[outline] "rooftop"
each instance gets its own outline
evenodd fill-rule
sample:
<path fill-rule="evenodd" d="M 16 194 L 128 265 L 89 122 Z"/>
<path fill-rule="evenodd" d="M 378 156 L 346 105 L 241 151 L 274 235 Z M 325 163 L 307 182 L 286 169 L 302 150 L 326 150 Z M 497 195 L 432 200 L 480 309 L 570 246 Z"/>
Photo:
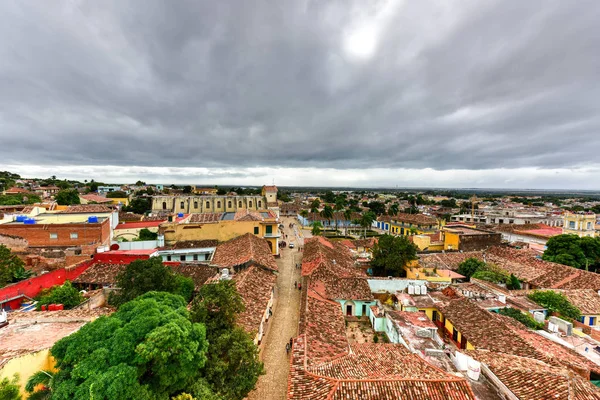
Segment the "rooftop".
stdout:
<path fill-rule="evenodd" d="M 245 307 L 244 311 L 238 315 L 237 323 L 244 328 L 247 332 L 258 333 L 262 319 L 272 294 L 274 285 L 276 280 L 276 276 L 273 272 L 254 266 L 248 268 L 234 274 L 233 278 L 236 284 L 237 290 L 243 299 Z"/>
<path fill-rule="evenodd" d="M 278 268 L 269 246 L 266 240 L 258 237 L 250 233 L 243 235 L 218 245 L 213 256 L 212 263 L 221 268 L 231 268 L 249 263 L 255 263 L 272 270 L 276 271 Z"/>

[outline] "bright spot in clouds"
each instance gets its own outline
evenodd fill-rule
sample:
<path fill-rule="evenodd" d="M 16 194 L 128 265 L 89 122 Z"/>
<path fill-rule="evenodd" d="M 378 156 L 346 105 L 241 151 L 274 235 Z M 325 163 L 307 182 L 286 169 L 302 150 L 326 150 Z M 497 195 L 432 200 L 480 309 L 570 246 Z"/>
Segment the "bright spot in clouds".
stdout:
<path fill-rule="evenodd" d="M 357 30 L 351 33 L 346 37 L 344 45 L 345 51 L 349 54 L 358 58 L 370 58 L 375 52 L 377 44 L 377 35 L 375 29 L 371 27 L 366 27 Z"/>

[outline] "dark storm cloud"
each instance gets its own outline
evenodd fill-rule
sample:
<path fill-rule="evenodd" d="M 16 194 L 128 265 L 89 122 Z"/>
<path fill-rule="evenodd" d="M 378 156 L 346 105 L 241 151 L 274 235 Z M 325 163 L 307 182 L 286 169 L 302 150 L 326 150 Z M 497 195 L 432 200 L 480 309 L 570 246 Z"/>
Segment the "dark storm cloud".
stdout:
<path fill-rule="evenodd" d="M 364 168 L 368 167 L 456 169 L 477 169 L 522 167 L 565 168 L 594 164 L 600 144 L 600 5 L 597 1 L 466 1 L 459 3 L 420 1 L 395 2 L 301 1 L 116 1 L 41 2 L 37 1 L 1 2 L 0 14 L 0 153 L 5 164 L 183 166 Z"/>

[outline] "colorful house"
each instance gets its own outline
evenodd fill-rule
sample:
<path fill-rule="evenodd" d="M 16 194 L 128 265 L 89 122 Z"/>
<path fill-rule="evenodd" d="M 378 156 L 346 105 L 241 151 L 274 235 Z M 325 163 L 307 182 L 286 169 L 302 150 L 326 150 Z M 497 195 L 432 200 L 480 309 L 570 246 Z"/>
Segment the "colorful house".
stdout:
<path fill-rule="evenodd" d="M 390 229 L 389 232 L 394 235 L 402 235 L 406 236 L 411 235 L 432 234 L 436 232 L 440 225 L 440 222 L 435 218 L 421 214 L 406 214 L 402 213 L 391 217 Z"/>

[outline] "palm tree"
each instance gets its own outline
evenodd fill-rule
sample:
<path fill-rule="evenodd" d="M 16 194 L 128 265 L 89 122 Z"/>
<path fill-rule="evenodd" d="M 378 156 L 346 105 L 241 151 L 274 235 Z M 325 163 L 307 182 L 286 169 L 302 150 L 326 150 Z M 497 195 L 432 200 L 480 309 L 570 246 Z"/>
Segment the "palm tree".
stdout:
<path fill-rule="evenodd" d="M 25 390 L 29 393 L 28 400 L 47 400 L 51 399 L 52 392 L 52 388 L 54 384 L 54 377 L 55 373 L 49 370 L 40 370 L 32 375 L 27 381 L 25 386 Z M 39 390 L 35 390 L 40 384 L 44 386 Z"/>
<path fill-rule="evenodd" d="M 396 216 L 397 215 L 399 211 L 399 207 L 397 203 L 395 203 L 391 205 L 389 209 L 389 215 L 394 216 Z"/>
<path fill-rule="evenodd" d="M 312 230 L 311 232 L 313 236 L 319 236 L 321 233 L 322 225 L 320 221 L 315 221 L 310 225 L 312 226 Z"/>
<path fill-rule="evenodd" d="M 349 235 L 348 234 L 348 226 L 351 221 L 352 216 L 353 214 L 352 210 L 348 209 L 346 209 L 343 214 L 344 215 L 345 223 L 345 236 Z"/>
<path fill-rule="evenodd" d="M 304 209 L 303 208 L 300 212 L 300 214 L 306 221 L 306 217 L 307 218 L 309 213 L 308 210 Z"/>
<path fill-rule="evenodd" d="M 332 206 L 326 205 L 322 211 L 321 214 L 322 217 L 328 221 L 328 227 L 332 226 L 330 222 L 334 215 Z"/>
<path fill-rule="evenodd" d="M 371 226 L 371 225 L 376 218 L 375 214 L 373 212 L 369 211 L 369 212 L 364 213 L 361 218 L 360 223 L 365 229 L 364 238 L 366 238 L 366 235 L 367 227 Z"/>

